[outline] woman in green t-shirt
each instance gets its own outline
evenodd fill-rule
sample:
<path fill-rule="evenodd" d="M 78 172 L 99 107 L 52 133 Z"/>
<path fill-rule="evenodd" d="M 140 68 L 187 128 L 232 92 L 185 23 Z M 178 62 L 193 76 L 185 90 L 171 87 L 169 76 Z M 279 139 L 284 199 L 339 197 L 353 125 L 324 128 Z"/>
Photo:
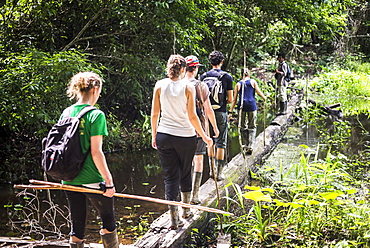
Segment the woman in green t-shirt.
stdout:
<path fill-rule="evenodd" d="M 72 224 L 70 236 L 70 247 L 84 247 L 84 239 L 86 223 L 87 209 L 87 198 L 98 211 L 102 221 L 102 226 L 100 233 L 104 247 L 119 247 L 113 203 L 113 197 L 115 190 L 112 176 L 108 168 L 107 163 L 102 148 L 103 136 L 108 135 L 105 114 L 100 110 L 96 109 L 87 113 L 81 118 L 79 130 L 80 132 L 80 140 L 83 154 L 90 151 L 81 170 L 77 176 L 73 181 L 61 181 L 64 184 L 100 189 L 102 183 L 105 183 L 105 194 L 95 194 L 79 192 L 65 191 L 69 205 L 71 214 Z M 74 117 L 86 106 L 90 105 L 94 106 L 100 96 L 102 85 L 102 80 L 97 74 L 90 72 L 80 72 L 72 77 L 69 83 L 67 94 L 71 99 L 76 99 L 77 103 L 64 110 L 61 118 L 67 115 Z"/>

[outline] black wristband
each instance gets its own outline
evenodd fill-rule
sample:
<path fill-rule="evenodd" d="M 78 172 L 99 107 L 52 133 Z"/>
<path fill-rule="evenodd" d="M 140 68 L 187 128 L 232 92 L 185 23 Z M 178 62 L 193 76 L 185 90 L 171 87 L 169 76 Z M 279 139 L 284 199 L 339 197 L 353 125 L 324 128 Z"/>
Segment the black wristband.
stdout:
<path fill-rule="evenodd" d="M 107 186 L 106 187 L 105 182 L 102 182 L 98 185 L 100 186 L 100 190 L 103 190 L 101 191 L 106 192 L 107 189 L 113 189 L 114 188 L 114 184 L 113 186 Z"/>

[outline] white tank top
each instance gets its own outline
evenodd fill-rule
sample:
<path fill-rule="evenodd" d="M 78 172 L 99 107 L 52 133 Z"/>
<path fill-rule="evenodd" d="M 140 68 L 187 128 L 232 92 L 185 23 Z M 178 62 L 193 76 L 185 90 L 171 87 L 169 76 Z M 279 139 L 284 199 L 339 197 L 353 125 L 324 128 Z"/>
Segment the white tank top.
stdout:
<path fill-rule="evenodd" d="M 161 115 L 157 131 L 158 132 L 164 133 L 176 136 L 185 137 L 191 137 L 196 135 L 195 130 L 190 121 L 188 115 L 187 109 L 186 86 L 191 83 L 185 78 L 181 80 L 177 81 L 173 81 L 167 78 L 157 82 L 156 87 L 160 87 L 160 92 Z"/>

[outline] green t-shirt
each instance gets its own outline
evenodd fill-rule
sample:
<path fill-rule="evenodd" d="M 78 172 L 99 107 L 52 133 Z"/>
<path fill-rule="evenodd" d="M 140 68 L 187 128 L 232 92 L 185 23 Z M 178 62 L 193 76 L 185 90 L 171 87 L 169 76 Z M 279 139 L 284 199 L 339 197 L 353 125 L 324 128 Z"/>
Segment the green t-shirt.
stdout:
<path fill-rule="evenodd" d="M 106 120 L 104 112 L 100 110 L 96 109 L 91 111 L 84 115 L 80 120 L 80 124 L 79 128 L 80 134 L 80 141 L 83 154 L 84 153 L 88 152 L 90 145 L 90 138 L 93 136 L 102 135 L 107 136 L 108 134 Z M 79 185 L 86 184 L 103 182 L 104 181 L 93 161 L 90 151 L 87 157 L 81 170 L 77 176 L 73 181 L 62 181 L 63 184 L 74 185 Z M 64 110 L 60 118 L 62 119 L 64 116 L 68 116 L 75 117 L 80 112 L 83 107 L 88 106 L 88 104 L 77 105 L 75 104 Z"/>

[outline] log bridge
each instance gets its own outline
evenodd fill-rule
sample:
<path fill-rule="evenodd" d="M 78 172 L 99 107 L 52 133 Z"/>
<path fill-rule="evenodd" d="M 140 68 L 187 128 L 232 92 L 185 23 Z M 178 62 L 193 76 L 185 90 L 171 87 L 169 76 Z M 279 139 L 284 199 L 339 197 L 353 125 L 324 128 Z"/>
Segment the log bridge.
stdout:
<path fill-rule="evenodd" d="M 286 115 L 280 115 L 276 117 L 266 129 L 257 136 L 252 155 L 246 156 L 245 161 L 241 153 L 237 154 L 228 164 L 224 171 L 226 179 L 218 182 L 220 197 L 225 196 L 224 186 L 231 182 L 243 186 L 247 184 L 249 180 L 249 176 L 250 171 L 256 172 L 260 166 L 276 147 L 286 132 L 288 128 L 294 121 L 295 117 L 294 113 L 296 107 L 300 102 L 303 96 L 303 93 L 293 93 L 289 102 Z M 197 228 L 201 234 L 210 218 L 214 217 L 214 214 L 196 210 L 193 216 L 184 220 L 184 226 L 175 230 L 169 230 L 170 223 L 169 212 L 164 213 L 152 223 L 148 232 L 134 244 L 129 247 L 150 248 L 175 248 L 182 247 L 193 228 Z M 200 188 L 200 199 L 203 206 L 213 207 L 217 207 L 217 198 L 216 194 L 215 183 L 213 179 L 208 179 Z"/>

